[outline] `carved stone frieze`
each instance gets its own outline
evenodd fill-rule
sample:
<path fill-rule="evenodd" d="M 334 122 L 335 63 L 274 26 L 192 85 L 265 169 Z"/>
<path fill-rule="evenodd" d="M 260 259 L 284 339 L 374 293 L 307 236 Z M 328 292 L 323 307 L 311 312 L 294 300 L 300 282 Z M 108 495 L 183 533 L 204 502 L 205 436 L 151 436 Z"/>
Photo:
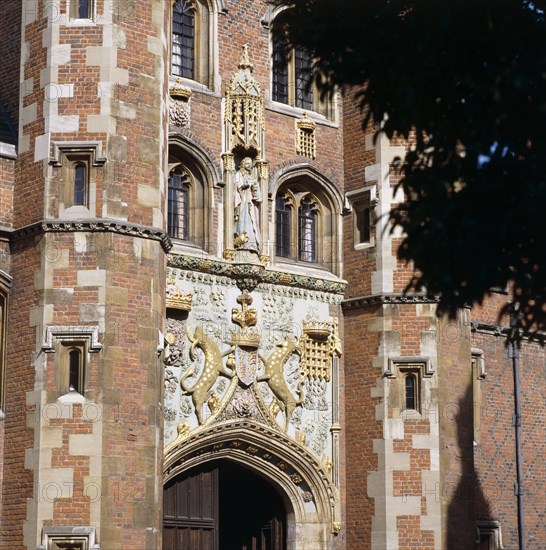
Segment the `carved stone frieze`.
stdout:
<path fill-rule="evenodd" d="M 347 285 L 344 281 L 334 281 L 308 276 L 299 275 L 270 270 L 259 264 L 235 264 L 217 259 L 213 260 L 179 254 L 170 254 L 167 259 L 169 267 L 184 270 L 201 272 L 222 277 L 233 278 L 241 290 L 246 289 L 250 291 L 257 290 L 264 292 L 274 292 L 292 298 L 298 296 L 289 290 L 296 289 L 315 291 L 317 294 L 301 295 L 329 303 L 339 303 Z M 341 295 L 338 297 L 327 296 L 330 294 Z M 283 285 L 284 290 L 277 285 Z"/>
<path fill-rule="evenodd" d="M 439 298 L 435 297 L 431 297 L 423 293 L 404 294 L 402 293 L 395 293 L 391 294 L 382 294 L 372 295 L 348 299 L 341 302 L 343 310 L 351 310 L 378 305 L 391 304 L 411 304 L 434 303 L 438 303 Z"/>

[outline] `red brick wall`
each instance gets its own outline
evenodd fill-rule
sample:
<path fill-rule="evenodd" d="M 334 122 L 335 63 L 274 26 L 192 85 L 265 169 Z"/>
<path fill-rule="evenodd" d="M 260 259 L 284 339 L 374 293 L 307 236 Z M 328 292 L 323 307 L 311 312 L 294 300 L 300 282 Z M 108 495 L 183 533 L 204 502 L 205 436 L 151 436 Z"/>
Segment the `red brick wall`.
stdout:
<path fill-rule="evenodd" d="M 479 333 L 472 333 L 472 345 L 483 350 L 486 376 L 482 383 L 482 403 L 479 412 L 481 416 L 481 441 L 474 449 L 474 464 L 479 485 L 475 492 L 475 519 L 491 519 L 501 522 L 504 546 L 510 548 L 518 548 L 517 527 L 517 501 L 513 490 L 516 479 L 516 457 L 515 430 L 513 425 L 514 405 L 514 385 L 512 361 L 507 355 L 505 338 Z M 546 413 L 544 396 L 546 386 L 545 351 L 541 344 L 523 341 L 520 357 L 521 411 L 521 440 L 522 444 L 525 524 L 525 539 L 527 548 L 546 548 L 546 528 L 544 522 L 544 481 L 546 477 Z"/>
<path fill-rule="evenodd" d="M 2 62 L 0 69 L 0 98 L 5 104 L 14 123 L 18 121 L 19 107 L 19 92 L 20 80 L 19 76 L 20 62 L 21 24 L 22 3 L 14 1 L 5 1 L 0 3 L 0 51 Z"/>
<path fill-rule="evenodd" d="M 26 499 L 33 499 L 33 473 L 25 468 L 25 449 L 33 448 L 33 432 L 26 427 L 26 412 L 32 422 L 41 412 L 26 407 L 26 391 L 33 391 L 35 374 L 33 356 L 36 344 L 36 327 L 29 327 L 29 310 L 37 304 L 37 294 L 34 290 L 34 271 L 38 268 L 40 261 L 39 242 L 35 246 L 31 237 L 11 249 L 12 272 L 14 279 L 10 295 L 10 304 L 7 339 L 8 343 L 6 361 L 7 368 L 5 388 L 4 453 L 3 467 L 4 483 L 2 498 L 1 530 L 3 535 L 0 539 L 0 549 L 22 548 L 22 528 L 26 515 Z"/>
<path fill-rule="evenodd" d="M 7 227 L 13 227 L 13 199 L 14 177 L 14 161 L 10 159 L 0 158 L 0 226 Z"/>
<path fill-rule="evenodd" d="M 355 549 L 369 548 L 371 543 L 372 517 L 374 513 L 374 500 L 367 497 L 368 491 L 367 483 L 368 473 L 378 470 L 377 456 L 373 449 L 373 440 L 383 438 L 382 422 L 375 419 L 375 406 L 379 400 L 371 398 L 371 390 L 375 388 L 381 375 L 380 370 L 372 367 L 372 358 L 377 355 L 378 345 L 378 334 L 368 332 L 367 321 L 378 315 L 378 309 L 371 309 L 345 312 L 344 323 L 345 408 L 346 422 L 346 493 L 347 507 L 346 511 L 347 549 Z"/>

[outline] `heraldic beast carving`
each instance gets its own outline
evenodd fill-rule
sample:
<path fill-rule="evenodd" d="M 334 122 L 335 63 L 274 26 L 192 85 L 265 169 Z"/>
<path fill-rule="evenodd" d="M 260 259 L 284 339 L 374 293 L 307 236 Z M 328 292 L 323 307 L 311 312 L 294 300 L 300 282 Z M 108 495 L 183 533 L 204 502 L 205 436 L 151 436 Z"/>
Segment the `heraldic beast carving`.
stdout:
<path fill-rule="evenodd" d="M 227 352 L 222 353 L 217 345 L 205 332 L 202 327 L 198 326 L 195 330 L 193 337 L 186 331 L 191 344 L 189 354 L 191 359 L 195 360 L 195 347 L 201 348 L 204 354 L 205 361 L 203 371 L 199 379 L 191 389 L 186 388 L 185 381 L 188 377 L 195 375 L 195 371 L 191 368 L 183 375 L 180 381 L 180 385 L 182 390 L 185 395 L 191 395 L 199 425 L 203 425 L 203 408 L 209 397 L 209 393 L 220 375 L 222 375 L 230 379 L 234 376 L 233 370 L 226 369 L 223 365 L 223 358 L 232 352 L 234 348 L 230 348 Z"/>
<path fill-rule="evenodd" d="M 302 404 L 303 400 L 302 392 L 303 378 L 300 382 L 297 388 L 298 399 L 296 400 L 293 395 L 285 380 L 284 373 L 284 365 L 294 353 L 300 353 L 298 346 L 298 342 L 290 339 L 285 339 L 284 341 L 277 344 L 278 349 L 271 353 L 267 359 L 260 357 L 265 366 L 265 373 L 257 378 L 257 382 L 266 381 L 268 382 L 269 387 L 277 400 L 281 409 L 286 415 L 285 431 L 287 431 L 290 419 L 296 407 Z"/>

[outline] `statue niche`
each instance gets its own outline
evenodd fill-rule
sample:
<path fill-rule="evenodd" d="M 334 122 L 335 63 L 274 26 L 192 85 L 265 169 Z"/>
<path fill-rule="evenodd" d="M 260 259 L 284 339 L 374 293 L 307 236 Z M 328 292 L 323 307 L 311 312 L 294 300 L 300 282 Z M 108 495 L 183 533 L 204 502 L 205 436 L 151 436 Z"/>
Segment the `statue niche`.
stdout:
<path fill-rule="evenodd" d="M 234 245 L 236 249 L 248 250 L 260 253 L 261 249 L 260 208 L 262 201 L 262 196 L 258 182 L 253 173 L 253 162 L 250 157 L 246 157 L 241 160 L 240 168 L 236 173 L 234 179 L 234 196 L 235 216 Z"/>
<path fill-rule="evenodd" d="M 264 125 L 264 97 L 259 85 L 252 75 L 253 67 L 249 59 L 248 45 L 244 45 L 238 69 L 231 79 L 230 85 L 226 93 L 225 132 L 224 152 L 222 156 L 224 171 L 225 193 L 225 234 L 226 238 L 224 256 L 229 259 L 236 259 L 238 250 L 254 253 L 261 259 L 264 253 L 263 246 L 265 234 L 266 205 L 263 199 L 264 192 L 267 188 L 268 173 L 267 164 L 263 157 L 265 132 Z M 249 259 L 248 255 L 242 257 Z"/>

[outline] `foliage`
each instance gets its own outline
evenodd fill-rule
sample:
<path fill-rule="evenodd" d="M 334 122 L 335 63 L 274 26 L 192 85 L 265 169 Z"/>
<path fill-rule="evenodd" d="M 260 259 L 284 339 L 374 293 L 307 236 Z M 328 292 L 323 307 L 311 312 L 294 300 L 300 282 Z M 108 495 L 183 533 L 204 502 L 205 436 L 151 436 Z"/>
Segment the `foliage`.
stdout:
<path fill-rule="evenodd" d="M 418 0 L 275 0 L 279 6 L 291 6 L 274 25 L 275 33 L 287 33 L 290 44 L 308 49 L 315 59 L 314 79 L 325 95 L 338 87 L 358 87 L 365 125 L 371 120 L 376 121 L 389 138 L 398 135 L 411 139 L 414 147 L 400 164 L 406 200 L 391 212 L 391 218 L 406 234 L 398 256 L 414 263 L 418 273 L 409 287 L 440 295 L 442 308 L 453 312 L 464 304 L 481 302 L 492 288 L 512 285 L 527 329 L 546 329 L 546 187 L 544 165 L 546 158 L 546 1 L 502 0 Z"/>

